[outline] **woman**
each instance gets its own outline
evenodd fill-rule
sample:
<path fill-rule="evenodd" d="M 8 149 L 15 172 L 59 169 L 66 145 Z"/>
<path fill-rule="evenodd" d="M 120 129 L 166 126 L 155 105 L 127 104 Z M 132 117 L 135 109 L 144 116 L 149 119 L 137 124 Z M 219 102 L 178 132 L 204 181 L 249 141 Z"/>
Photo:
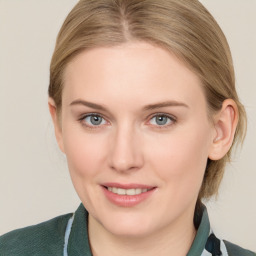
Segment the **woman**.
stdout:
<path fill-rule="evenodd" d="M 236 93 L 231 55 L 225 37 L 214 19 L 198 1 L 184 0 L 83 0 L 78 3 L 68 16 L 60 31 L 51 63 L 49 93 L 49 109 L 54 123 L 56 138 L 60 148 L 66 155 L 71 178 L 82 203 L 74 214 L 68 214 L 38 225 L 9 233 L 0 238 L 0 255 L 169 255 L 255 255 L 254 253 L 217 238 L 211 230 L 206 209 L 200 201 L 217 193 L 226 163 L 229 159 L 234 145 L 242 141 L 245 135 L 246 115 Z"/>

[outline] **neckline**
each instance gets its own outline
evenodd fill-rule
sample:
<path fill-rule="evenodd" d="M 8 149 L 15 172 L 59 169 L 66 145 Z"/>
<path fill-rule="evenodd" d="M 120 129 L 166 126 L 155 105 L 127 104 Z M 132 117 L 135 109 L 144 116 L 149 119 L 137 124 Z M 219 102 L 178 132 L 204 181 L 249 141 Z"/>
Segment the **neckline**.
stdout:
<path fill-rule="evenodd" d="M 80 205 L 74 214 L 74 218 L 68 242 L 68 255 L 71 256 L 83 255 L 88 256 L 93 256 L 90 248 L 88 232 L 88 213 L 82 203 Z M 196 236 L 188 253 L 187 256 L 197 256 L 202 254 L 210 232 L 210 226 L 209 219 L 206 207 L 204 205 L 202 215 L 199 226 L 197 230 Z"/>

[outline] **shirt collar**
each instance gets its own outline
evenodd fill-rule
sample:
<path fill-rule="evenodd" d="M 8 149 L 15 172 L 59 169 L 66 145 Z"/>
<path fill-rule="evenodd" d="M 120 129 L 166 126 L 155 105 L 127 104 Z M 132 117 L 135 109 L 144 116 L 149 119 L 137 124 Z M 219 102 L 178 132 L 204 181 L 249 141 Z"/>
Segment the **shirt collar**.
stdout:
<path fill-rule="evenodd" d="M 187 255 L 188 256 L 196 256 L 201 255 L 204 250 L 206 244 L 210 231 L 210 224 L 207 210 L 205 206 L 203 206 L 202 215 L 200 222 L 197 232 L 196 236 L 190 249 Z"/>
<path fill-rule="evenodd" d="M 74 214 L 74 218 L 68 243 L 68 256 L 78 256 L 76 255 L 92 256 L 91 250 L 90 249 L 88 233 L 88 213 L 84 207 L 81 203 L 79 207 Z"/>
<path fill-rule="evenodd" d="M 88 213 L 82 203 L 74 214 L 74 218 L 68 242 L 68 256 L 75 256 L 79 255 L 92 256 L 92 255 L 89 243 L 88 230 Z M 188 252 L 187 256 L 196 256 L 201 255 L 205 247 L 210 231 L 210 226 L 209 219 L 206 207 L 203 207 L 202 217 L 198 228 L 197 233 L 189 252 Z"/>

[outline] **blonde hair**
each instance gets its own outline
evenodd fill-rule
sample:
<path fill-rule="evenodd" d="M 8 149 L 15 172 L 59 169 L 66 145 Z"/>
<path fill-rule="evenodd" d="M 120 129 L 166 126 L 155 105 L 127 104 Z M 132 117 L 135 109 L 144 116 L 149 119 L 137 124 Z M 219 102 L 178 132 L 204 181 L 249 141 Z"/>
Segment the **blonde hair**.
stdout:
<path fill-rule="evenodd" d="M 246 114 L 243 106 L 240 102 L 235 87 L 235 80 L 231 54 L 226 38 L 215 20 L 200 2 L 196 0 L 80 0 L 67 17 L 58 35 L 57 40 L 50 67 L 50 76 L 49 95 L 55 102 L 58 112 L 61 112 L 63 83 L 63 76 L 66 66 L 77 54 L 87 49 L 104 46 L 113 46 L 132 41 L 145 41 L 163 47 L 177 56 L 196 73 L 201 80 L 207 101 L 210 115 L 221 109 L 223 101 L 228 98 L 234 99 L 238 107 L 239 120 L 232 146 L 226 156 L 217 161 L 208 160 L 203 181 L 199 195 L 199 199 L 208 198 L 217 193 L 223 175 L 226 162 L 230 160 L 231 151 L 237 142 L 242 142 L 246 132 Z"/>

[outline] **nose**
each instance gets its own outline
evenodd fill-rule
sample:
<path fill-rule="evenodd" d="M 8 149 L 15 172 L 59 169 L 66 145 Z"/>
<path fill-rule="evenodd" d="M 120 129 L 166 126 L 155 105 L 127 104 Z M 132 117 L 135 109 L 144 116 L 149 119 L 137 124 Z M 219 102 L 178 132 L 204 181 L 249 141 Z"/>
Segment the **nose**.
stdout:
<path fill-rule="evenodd" d="M 109 164 L 112 169 L 119 172 L 128 172 L 140 169 L 143 165 L 143 161 L 142 146 L 141 139 L 139 133 L 135 131 L 136 130 L 132 128 L 124 125 L 117 129 L 114 134 L 110 141 L 109 158 Z"/>

